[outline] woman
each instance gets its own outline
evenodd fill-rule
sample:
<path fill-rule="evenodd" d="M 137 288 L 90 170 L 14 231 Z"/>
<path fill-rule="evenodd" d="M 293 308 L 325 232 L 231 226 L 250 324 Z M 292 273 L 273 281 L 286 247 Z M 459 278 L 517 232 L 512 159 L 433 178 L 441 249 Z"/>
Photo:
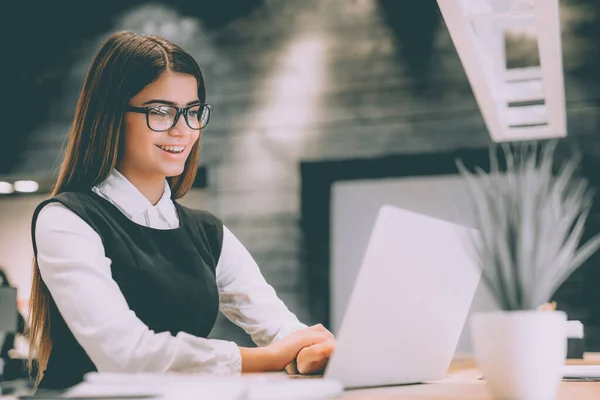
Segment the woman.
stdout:
<path fill-rule="evenodd" d="M 80 94 L 66 152 L 51 198 L 38 205 L 32 220 L 32 239 L 36 258 L 30 305 L 30 339 L 37 354 L 39 388 L 62 389 L 80 382 L 86 372 L 159 372 L 172 371 L 234 374 L 241 372 L 278 371 L 295 364 L 301 374 L 322 371 L 336 343 L 332 334 L 320 325 L 306 327 L 289 311 L 265 281 L 251 256 L 228 228 L 211 213 L 182 207 L 176 200 L 186 194 L 194 180 L 199 158 L 199 137 L 210 118 L 211 106 L 204 103 L 206 96 L 202 73 L 193 58 L 179 47 L 159 37 L 120 31 L 107 39 L 93 61 Z M 258 348 L 239 348 L 235 343 L 207 338 L 219 311 L 250 334 Z"/>

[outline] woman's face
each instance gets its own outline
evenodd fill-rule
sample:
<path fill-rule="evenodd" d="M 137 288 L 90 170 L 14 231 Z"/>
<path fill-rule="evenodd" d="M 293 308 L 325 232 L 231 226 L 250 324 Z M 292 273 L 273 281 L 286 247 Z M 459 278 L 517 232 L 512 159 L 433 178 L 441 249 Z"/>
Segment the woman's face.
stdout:
<path fill-rule="evenodd" d="M 118 169 L 123 174 L 130 179 L 163 179 L 167 177 L 177 176 L 183 173 L 186 161 L 195 142 L 199 139 L 200 131 L 192 129 L 187 125 L 184 115 L 180 116 L 175 126 L 166 131 L 160 132 L 154 131 L 149 128 L 145 114 L 128 111 L 125 116 L 125 132 L 123 153 L 120 158 Z M 197 82 L 194 76 L 170 71 L 165 71 L 158 79 L 147 86 L 130 100 L 129 105 L 135 107 L 162 106 L 171 105 L 182 108 L 199 103 Z M 162 115 L 162 111 L 170 111 L 166 108 L 159 108 L 150 117 L 155 123 L 151 125 L 156 130 L 156 121 L 160 124 L 161 119 L 169 118 Z"/>

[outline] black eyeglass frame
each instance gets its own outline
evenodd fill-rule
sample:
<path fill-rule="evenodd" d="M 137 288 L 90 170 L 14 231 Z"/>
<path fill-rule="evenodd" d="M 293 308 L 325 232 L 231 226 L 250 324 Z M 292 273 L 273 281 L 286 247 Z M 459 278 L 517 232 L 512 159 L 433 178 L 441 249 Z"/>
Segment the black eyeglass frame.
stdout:
<path fill-rule="evenodd" d="M 184 108 L 180 108 L 176 106 L 163 104 L 159 105 L 155 105 L 143 107 L 138 107 L 130 105 L 126 105 L 126 110 L 132 112 L 138 113 L 146 115 L 146 122 L 149 129 L 156 132 L 164 132 L 169 130 L 176 126 L 181 115 L 184 115 L 184 118 L 189 128 L 195 130 L 200 130 L 204 128 L 208 125 L 213 109 L 212 105 L 204 103 L 197 103 Z M 160 130 L 153 129 L 150 125 L 149 118 L 149 114 L 150 110 L 159 108 L 161 107 L 168 107 L 176 109 L 176 114 L 173 121 L 172 125 L 168 128 Z M 198 128 L 195 128 L 191 126 L 188 120 L 188 114 L 189 110 L 193 108 L 198 106 L 202 107 L 206 107 L 208 110 L 208 115 L 206 119 L 206 123 Z"/>

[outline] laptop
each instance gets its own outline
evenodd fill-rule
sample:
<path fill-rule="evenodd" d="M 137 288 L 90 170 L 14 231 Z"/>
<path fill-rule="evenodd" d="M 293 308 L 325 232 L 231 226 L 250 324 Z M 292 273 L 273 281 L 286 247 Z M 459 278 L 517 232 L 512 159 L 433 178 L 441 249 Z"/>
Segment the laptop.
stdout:
<path fill-rule="evenodd" d="M 348 304 L 337 337 L 336 349 L 324 372 L 324 378 L 339 381 L 345 389 L 419 383 L 441 379 L 446 376 L 466 320 L 481 274 L 468 246 L 470 236 L 479 234 L 473 229 L 406 210 L 386 205 L 380 209 Z"/>

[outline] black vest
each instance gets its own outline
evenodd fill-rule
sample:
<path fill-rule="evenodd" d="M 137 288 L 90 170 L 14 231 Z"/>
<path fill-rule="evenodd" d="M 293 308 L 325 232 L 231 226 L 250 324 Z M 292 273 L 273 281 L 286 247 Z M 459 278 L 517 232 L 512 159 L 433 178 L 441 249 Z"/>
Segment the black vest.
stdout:
<path fill-rule="evenodd" d="M 133 222 L 112 204 L 92 191 L 85 193 L 63 193 L 41 203 L 34 212 L 32 224 L 33 247 L 36 255 L 35 225 L 38 214 L 42 207 L 50 202 L 59 202 L 77 214 L 98 233 L 102 240 L 107 258 L 112 260 L 111 266 L 112 276 L 120 288 L 130 308 L 149 328 L 157 333 L 169 331 L 172 335 L 183 332 L 200 337 L 207 337 L 215 324 L 219 303 L 215 272 L 221 250 L 223 231 L 223 226 L 220 220 L 208 212 L 189 209 L 175 202 L 181 226 L 176 229 L 162 230 L 146 227 Z M 81 382 L 85 373 L 96 370 L 95 366 L 69 330 L 56 305 L 51 298 L 49 313 L 51 337 L 53 344 L 47 367 L 39 387 L 46 389 L 63 389 Z"/>

